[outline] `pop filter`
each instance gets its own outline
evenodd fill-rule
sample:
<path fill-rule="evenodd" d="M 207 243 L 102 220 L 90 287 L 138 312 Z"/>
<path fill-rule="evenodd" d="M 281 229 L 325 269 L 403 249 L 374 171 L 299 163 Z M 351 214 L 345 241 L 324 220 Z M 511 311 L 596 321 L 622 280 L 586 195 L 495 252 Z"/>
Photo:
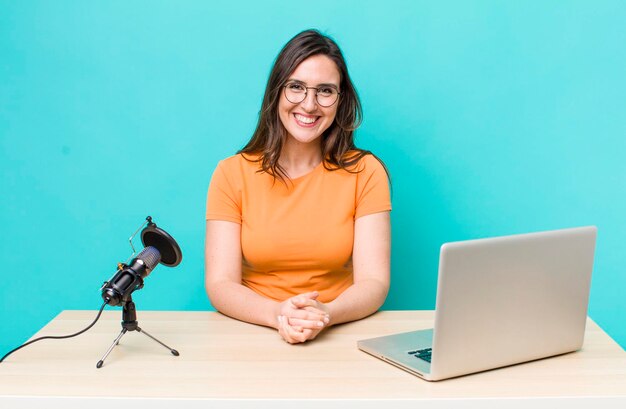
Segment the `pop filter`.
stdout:
<path fill-rule="evenodd" d="M 171 267 L 177 266 L 182 260 L 182 253 L 180 248 L 174 238 L 154 223 L 152 221 L 150 217 L 148 217 L 148 225 L 141 231 L 141 240 L 145 248 L 146 247 L 151 246 L 157 249 L 161 255 L 160 263 L 166 266 Z"/>

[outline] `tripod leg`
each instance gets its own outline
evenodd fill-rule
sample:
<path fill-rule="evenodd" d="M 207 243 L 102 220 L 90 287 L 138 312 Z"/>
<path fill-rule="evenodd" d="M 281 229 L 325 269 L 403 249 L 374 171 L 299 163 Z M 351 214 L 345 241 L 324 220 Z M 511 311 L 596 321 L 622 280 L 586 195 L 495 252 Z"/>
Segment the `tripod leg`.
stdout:
<path fill-rule="evenodd" d="M 139 332 L 144 334 L 158 343 L 169 350 L 175 356 L 179 356 L 179 352 L 177 350 L 173 349 L 166 345 L 162 342 L 155 338 L 145 331 L 144 331 L 139 327 L 138 327 L 135 329 Z"/>
<path fill-rule="evenodd" d="M 101 368 L 104 362 L 104 361 L 116 345 L 118 345 L 120 340 L 127 331 L 126 327 L 125 329 L 124 327 L 118 336 L 113 342 L 113 343 L 109 348 L 105 354 L 97 364 L 96 366 L 97 368 Z"/>

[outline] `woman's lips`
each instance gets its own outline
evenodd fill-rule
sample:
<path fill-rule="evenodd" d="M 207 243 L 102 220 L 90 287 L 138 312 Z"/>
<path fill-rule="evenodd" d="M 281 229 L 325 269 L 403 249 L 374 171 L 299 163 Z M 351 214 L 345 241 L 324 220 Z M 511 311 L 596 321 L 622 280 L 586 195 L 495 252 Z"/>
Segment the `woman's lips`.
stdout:
<path fill-rule="evenodd" d="M 298 125 L 302 127 L 309 128 L 314 127 L 317 123 L 320 117 L 318 116 L 309 116 L 295 113 L 294 116 L 295 120 Z"/>

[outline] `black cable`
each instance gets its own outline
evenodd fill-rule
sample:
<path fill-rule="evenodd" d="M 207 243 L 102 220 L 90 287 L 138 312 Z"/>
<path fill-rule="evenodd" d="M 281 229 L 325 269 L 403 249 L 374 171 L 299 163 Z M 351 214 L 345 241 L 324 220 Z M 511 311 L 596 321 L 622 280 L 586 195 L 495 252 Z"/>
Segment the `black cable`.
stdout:
<path fill-rule="evenodd" d="M 40 337 L 25 343 L 22 345 L 12 350 L 3 356 L 0 360 L 1 363 L 7 357 L 20 349 L 33 343 L 45 339 L 62 339 L 74 337 L 79 335 L 85 332 L 95 325 L 101 315 L 104 308 L 107 304 L 106 300 L 101 307 L 95 319 L 89 326 L 82 330 L 76 333 L 70 335 L 62 336 L 46 336 Z"/>

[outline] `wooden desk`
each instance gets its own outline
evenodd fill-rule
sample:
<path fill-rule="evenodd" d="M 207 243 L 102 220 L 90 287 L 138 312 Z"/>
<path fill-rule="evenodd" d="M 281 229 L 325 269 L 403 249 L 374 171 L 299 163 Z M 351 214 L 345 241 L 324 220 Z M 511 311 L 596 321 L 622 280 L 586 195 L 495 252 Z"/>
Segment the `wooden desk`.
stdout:
<path fill-rule="evenodd" d="M 392 407 L 443 407 L 452 403 L 457 408 L 528 407 L 530 397 L 533 407 L 552 407 L 559 402 L 574 408 L 599 403 L 603 407 L 626 407 L 626 353 L 593 322 L 588 320 L 584 346 L 579 352 L 435 383 L 425 381 L 359 351 L 355 345 L 359 339 L 432 327 L 434 311 L 386 311 L 357 322 L 330 328 L 312 343 L 290 345 L 282 341 L 274 330 L 237 321 L 213 312 L 137 312 L 141 328 L 181 352 L 178 358 L 142 334 L 129 331 L 99 370 L 95 365 L 120 331 L 121 310 L 104 312 L 101 319 L 90 331 L 75 338 L 63 340 L 44 340 L 19 351 L 0 364 L 0 408 L 73 407 L 105 408 L 130 403 L 132 408 L 147 407 L 152 409 L 177 407 L 280 408 L 358 407 L 363 408 L 389 406 L 386 401 L 393 402 Z M 35 336 L 68 334 L 83 328 L 93 320 L 96 311 L 63 311 Z"/>

